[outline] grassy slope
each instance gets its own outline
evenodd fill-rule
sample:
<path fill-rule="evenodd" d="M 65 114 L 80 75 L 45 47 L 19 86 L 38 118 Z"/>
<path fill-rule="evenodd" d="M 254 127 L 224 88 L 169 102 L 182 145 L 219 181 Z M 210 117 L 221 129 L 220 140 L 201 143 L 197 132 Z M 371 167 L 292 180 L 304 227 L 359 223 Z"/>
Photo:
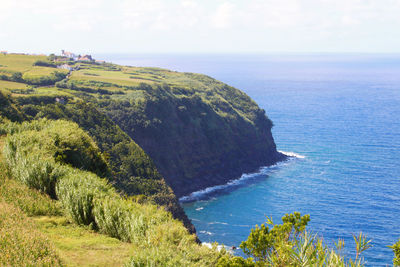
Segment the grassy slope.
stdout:
<path fill-rule="evenodd" d="M 54 249 L 50 255 L 50 259 L 61 259 L 62 264 L 68 266 L 121 266 L 128 261 L 132 254 L 133 244 L 124 242 L 76 225 L 69 222 L 65 217 L 61 216 L 62 212 L 57 203 L 38 191 L 30 188 L 10 178 L 5 167 L 3 153 L 4 135 L 0 139 L 0 180 L 1 184 L 0 189 L 0 217 L 10 211 L 14 214 L 21 217 L 23 221 L 19 222 L 20 226 L 15 229 L 7 230 L 9 234 L 16 230 L 24 233 L 24 237 L 35 242 L 40 242 L 45 239 L 47 244 L 50 240 L 50 248 Z M 11 263 L 11 257 L 7 260 L 1 261 L 7 250 L 7 245 L 0 253 L 0 265 Z M 16 245 L 21 249 L 26 247 L 32 250 L 33 244 L 17 242 Z M 27 258 L 15 263 L 22 264 L 28 264 Z M 53 214 L 59 216 L 42 216 L 45 214 Z M 39 250 L 46 246 L 43 244 L 39 246 Z M 36 261 L 31 264 L 40 264 L 41 261 Z M 22 256 L 15 255 L 15 259 Z M 32 217 L 26 219 L 27 215 Z M 33 233 L 26 233 L 30 231 Z"/>
<path fill-rule="evenodd" d="M 98 161 L 103 159 L 98 149 L 88 135 L 78 128 L 76 124 L 61 120 L 55 121 L 42 120 L 21 124 L 3 124 L 0 129 L 9 133 L 4 150 L 5 159 L 15 179 L 49 194 L 60 201 L 55 201 L 38 191 L 27 188 L 23 185 L 17 185 L 14 180 L 6 179 L 1 188 L 1 197 L 32 215 L 66 214 L 66 218 L 50 216 L 35 219 L 41 234 L 45 234 L 54 244 L 61 259 L 72 266 L 91 265 L 107 267 L 114 257 L 119 259 L 116 265 L 125 262 L 132 266 L 214 266 L 221 255 L 215 251 L 198 245 L 195 241 L 195 237 L 187 232 L 182 223 L 172 219 L 168 213 L 151 204 L 139 204 L 130 199 L 122 198 L 102 179 L 93 173 L 72 168 L 72 166 L 95 171 L 101 174 L 107 173 Z M 48 176 L 48 168 L 39 167 L 46 162 L 57 174 L 55 183 L 56 191 L 50 190 L 45 181 L 52 180 L 53 174 Z M 131 242 L 131 245 L 90 231 L 88 227 L 92 227 L 102 233 Z M 81 225 L 89 225 L 82 228 L 67 222 L 67 218 Z M 19 186 L 18 190 L 13 190 L 12 186 Z M 16 241 L 17 246 L 25 245 Z M 83 158 L 77 162 L 73 158 Z M 36 202 L 28 206 L 27 202 Z M 74 147 L 74 154 L 69 154 Z M 67 167 L 65 163 L 73 164 Z M 29 161 L 33 157 L 34 161 Z"/>
<path fill-rule="evenodd" d="M 127 262 L 133 253 L 133 246 L 129 243 L 123 242 L 119 240 L 70 223 L 66 219 L 65 217 L 53 217 L 43 216 L 34 218 L 34 220 L 38 226 L 38 229 L 48 237 L 54 245 L 62 261 L 68 266 L 121 266 Z"/>
<path fill-rule="evenodd" d="M 31 56 L 12 54 L 6 55 L 0 54 L 0 70 L 5 70 L 15 72 L 15 71 L 24 72 L 28 71 L 33 68 L 33 63 L 38 60 L 45 60 L 47 56 Z"/>

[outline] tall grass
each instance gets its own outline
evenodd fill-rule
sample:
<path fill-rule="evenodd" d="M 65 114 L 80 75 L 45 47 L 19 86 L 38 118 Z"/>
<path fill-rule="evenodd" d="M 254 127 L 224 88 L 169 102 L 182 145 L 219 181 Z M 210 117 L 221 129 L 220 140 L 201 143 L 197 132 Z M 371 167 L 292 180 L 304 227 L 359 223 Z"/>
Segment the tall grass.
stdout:
<path fill-rule="evenodd" d="M 44 160 L 37 156 L 26 156 L 24 157 L 18 154 L 17 154 L 13 163 L 10 162 L 10 169 L 13 177 L 30 187 L 38 190 L 42 192 L 47 194 L 54 199 L 56 198 L 55 191 L 55 185 L 58 178 L 63 174 L 58 164 L 50 161 Z M 6 151 L 12 149 L 12 146 L 6 145 Z"/>
<path fill-rule="evenodd" d="M 172 221 L 170 214 L 161 209 L 158 209 L 156 206 L 148 204 L 139 204 L 127 199 L 111 197 L 106 197 L 106 198 L 98 200 L 94 209 L 94 213 L 97 225 L 99 226 L 100 231 L 109 235 L 125 241 L 138 243 L 143 241 L 146 235 L 148 229 L 154 226 L 168 221 Z"/>
<path fill-rule="evenodd" d="M 122 198 L 106 180 L 98 176 L 95 171 L 100 169 L 102 158 L 97 148 L 89 136 L 72 123 L 43 120 L 29 124 L 15 124 L 9 123 L 7 127 L 3 127 L 8 133 L 4 148 L 4 155 L 9 169 L 12 176 L 26 185 L 49 195 L 58 200 L 64 212 L 70 220 L 80 225 L 88 225 L 100 232 L 127 242 L 131 242 L 133 246 L 137 247 L 137 251 L 128 264 L 134 266 L 214 266 L 220 256 L 219 252 L 197 245 L 195 236 L 190 235 L 182 223 L 173 219 L 171 214 L 153 204 L 140 204 L 128 198 Z M 83 169 L 79 169 L 67 159 L 71 149 L 77 155 L 83 155 Z"/>
<path fill-rule="evenodd" d="M 30 219 L 23 215 L 22 211 L 10 205 L 0 201 L 0 266 L 62 266 L 61 262 L 54 249 L 50 244 L 47 238 L 37 231 L 35 224 Z"/>
<path fill-rule="evenodd" d="M 77 224 L 90 225 L 94 228 L 97 228 L 93 212 L 95 201 L 95 199 L 102 199 L 106 195 L 118 196 L 110 185 L 103 179 L 92 173 L 71 168 L 72 167 L 64 167 L 65 175 L 58 182 L 56 188 L 56 194 L 68 216 Z"/>

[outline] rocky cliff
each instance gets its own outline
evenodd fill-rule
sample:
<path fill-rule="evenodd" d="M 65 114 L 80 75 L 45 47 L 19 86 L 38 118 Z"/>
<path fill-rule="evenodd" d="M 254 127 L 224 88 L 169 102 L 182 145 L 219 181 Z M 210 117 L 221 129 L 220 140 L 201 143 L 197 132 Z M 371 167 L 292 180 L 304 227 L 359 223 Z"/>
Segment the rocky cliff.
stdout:
<path fill-rule="evenodd" d="M 132 103 L 103 101 L 102 109 L 133 139 L 139 144 L 153 160 L 158 169 L 179 198 L 183 196 L 204 188 L 225 183 L 233 179 L 239 178 L 243 173 L 254 172 L 260 167 L 273 164 L 280 160 L 283 160 L 285 156 L 278 152 L 271 133 L 272 123 L 265 114 L 264 110 L 260 109 L 255 102 L 239 90 L 203 75 L 185 73 L 181 74 L 197 86 L 190 88 L 173 88 L 165 84 L 157 86 L 143 86 L 144 90 L 148 93 L 143 101 Z"/>

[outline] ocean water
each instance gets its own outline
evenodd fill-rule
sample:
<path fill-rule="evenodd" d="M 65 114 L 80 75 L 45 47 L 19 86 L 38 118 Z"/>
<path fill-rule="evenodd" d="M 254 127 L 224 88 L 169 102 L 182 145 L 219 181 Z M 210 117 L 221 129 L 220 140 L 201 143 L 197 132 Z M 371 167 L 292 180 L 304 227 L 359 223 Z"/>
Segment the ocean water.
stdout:
<path fill-rule="evenodd" d="M 373 247 L 364 253 L 368 266 L 380 266 L 391 265 L 393 253 L 387 246 L 393 244 L 400 236 L 400 55 L 331 54 L 285 55 L 115 55 L 97 55 L 97 57 L 121 64 L 141 66 L 157 66 L 180 71 L 204 73 L 242 90 L 254 99 L 274 122 L 273 133 L 278 150 L 294 153 L 298 156 L 269 168 L 261 168 L 259 173 L 244 176 L 238 181 L 190 196 L 191 202 L 181 203 L 197 229 L 199 237 L 203 242 L 218 242 L 230 246 L 237 246 L 246 239 L 253 225 L 264 223 L 268 215 L 278 222 L 285 213 L 296 211 L 312 216 L 309 229 L 322 236 L 329 245 L 343 237 L 349 257 L 354 249 L 353 235 L 361 231 L 371 239 Z"/>

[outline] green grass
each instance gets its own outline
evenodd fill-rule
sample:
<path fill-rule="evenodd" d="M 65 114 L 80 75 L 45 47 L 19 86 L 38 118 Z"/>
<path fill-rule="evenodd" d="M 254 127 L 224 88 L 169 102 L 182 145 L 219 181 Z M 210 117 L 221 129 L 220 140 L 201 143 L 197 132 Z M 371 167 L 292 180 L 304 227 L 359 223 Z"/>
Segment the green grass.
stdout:
<path fill-rule="evenodd" d="M 49 76 L 55 71 L 61 72 L 64 73 L 68 73 L 68 70 L 62 69 L 57 69 L 49 67 L 36 66 L 32 66 L 29 70 L 24 72 L 24 75 L 26 75 L 30 77 L 34 77 Z"/>
<path fill-rule="evenodd" d="M 71 74 L 70 80 L 75 81 L 95 81 L 108 83 L 115 84 L 121 86 L 137 86 L 142 82 L 152 84 L 154 82 L 143 77 L 140 77 L 143 79 L 133 79 L 129 77 L 133 75 L 118 71 L 94 70 L 90 70 L 84 69 L 83 70 L 75 71 Z M 92 75 L 87 75 L 88 73 L 92 74 Z M 93 76 L 94 75 L 98 76 Z"/>
<path fill-rule="evenodd" d="M 61 266 L 60 260 L 53 247 L 49 242 L 48 238 L 39 231 L 33 221 L 24 215 L 22 211 L 15 207 L 0 200 L 0 266 Z"/>
<path fill-rule="evenodd" d="M 44 216 L 35 218 L 35 221 L 38 226 L 38 229 L 43 233 L 51 240 L 55 247 L 57 252 L 64 263 L 68 266 L 121 266 L 129 260 L 130 256 L 134 253 L 132 244 L 120 241 L 121 240 L 116 239 L 70 223 L 64 217 L 48 217 Z"/>
<path fill-rule="evenodd" d="M 15 89 L 25 89 L 27 88 L 26 84 L 22 83 L 14 82 L 10 81 L 6 81 L 0 80 L 0 89 L 6 89 L 10 90 Z"/>
<path fill-rule="evenodd" d="M 50 86 L 48 87 L 38 87 L 34 89 L 34 94 L 40 96 L 46 96 L 63 97 L 74 97 L 73 95 L 65 90 L 56 87 Z"/>
<path fill-rule="evenodd" d="M 33 68 L 33 63 L 38 60 L 46 60 L 46 56 L 38 56 L 24 55 L 10 54 L 6 55 L 0 54 L 0 70 L 6 70 L 15 72 L 16 71 L 21 72 L 25 72 Z"/>

